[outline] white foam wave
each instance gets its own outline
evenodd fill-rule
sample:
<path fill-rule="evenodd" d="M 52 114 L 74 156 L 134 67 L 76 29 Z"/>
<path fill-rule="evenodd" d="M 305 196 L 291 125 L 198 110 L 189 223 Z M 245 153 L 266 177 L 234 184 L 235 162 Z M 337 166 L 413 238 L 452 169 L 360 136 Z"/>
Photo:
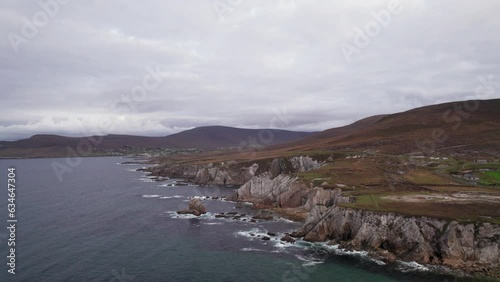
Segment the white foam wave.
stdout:
<path fill-rule="evenodd" d="M 313 266 L 317 264 L 321 264 L 325 262 L 324 261 L 317 258 L 311 257 L 305 257 L 298 254 L 296 254 L 295 257 L 304 262 L 304 263 L 301 265 L 305 267 L 309 266 Z"/>
<path fill-rule="evenodd" d="M 426 267 L 416 262 L 411 262 L 397 261 L 399 265 L 398 265 L 397 269 L 402 272 L 419 271 L 429 271 L 429 268 Z"/>
<path fill-rule="evenodd" d="M 161 199 L 176 199 L 183 198 L 183 196 L 179 195 L 176 195 L 172 196 L 163 196 L 159 198 Z"/>
<path fill-rule="evenodd" d="M 162 196 L 159 195 L 142 195 L 143 198 L 158 198 Z"/>
<path fill-rule="evenodd" d="M 141 182 L 145 182 L 148 183 L 155 182 L 153 179 L 149 178 L 139 178 L 135 179 Z"/>
<path fill-rule="evenodd" d="M 341 255 L 356 256 L 361 257 L 382 266 L 387 264 L 386 263 L 380 260 L 374 259 L 376 258 L 371 257 L 367 251 L 363 251 L 347 250 L 339 248 L 339 245 L 330 245 L 327 243 L 314 243 L 312 244 L 308 242 L 301 240 L 297 240 L 296 245 L 297 246 L 299 246 L 303 248 L 312 248 L 310 247 L 320 248 L 328 251 L 336 255 Z"/>
<path fill-rule="evenodd" d="M 201 224 L 208 225 L 221 225 L 224 223 L 220 222 L 206 222 L 208 223 L 203 223 Z"/>
<path fill-rule="evenodd" d="M 240 249 L 240 251 L 249 252 L 266 252 L 266 250 L 263 250 L 255 248 L 244 248 Z"/>
<path fill-rule="evenodd" d="M 171 218 L 180 219 L 194 219 L 192 218 L 201 219 L 213 219 L 215 218 L 214 214 L 209 212 L 205 214 L 198 216 L 196 216 L 192 214 L 179 214 L 175 211 L 169 211 L 165 213 L 168 214 Z"/>
<path fill-rule="evenodd" d="M 248 231 L 239 231 L 235 233 L 235 236 L 239 236 L 248 238 L 253 239 L 260 239 L 265 236 L 267 236 L 267 232 L 263 230 L 256 228 L 255 228 Z"/>
<path fill-rule="evenodd" d="M 296 223 L 294 221 L 284 218 L 281 217 L 276 220 L 279 221 L 280 221 L 288 223 Z"/>

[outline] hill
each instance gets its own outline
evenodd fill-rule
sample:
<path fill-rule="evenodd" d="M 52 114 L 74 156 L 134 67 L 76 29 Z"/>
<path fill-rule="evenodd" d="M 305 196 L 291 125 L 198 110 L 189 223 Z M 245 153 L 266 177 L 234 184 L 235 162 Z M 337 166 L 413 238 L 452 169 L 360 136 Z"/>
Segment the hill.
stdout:
<path fill-rule="evenodd" d="M 69 137 L 54 135 L 35 135 L 30 138 L 11 142 L 4 141 L 0 142 L 0 157 L 51 157 L 66 156 L 68 147 L 75 149 L 83 142 L 93 144 L 94 155 L 98 155 L 113 151 L 121 151 L 132 148 L 151 149 L 187 149 L 194 148 L 206 150 L 221 148 L 253 146 L 275 145 L 309 136 L 312 133 L 306 132 L 300 132 L 272 129 L 267 130 L 251 129 L 244 129 L 220 126 L 209 126 L 205 127 L 200 127 L 164 137 L 152 137 L 125 135 L 115 135 L 80 137 Z"/>
<path fill-rule="evenodd" d="M 301 151 L 318 150 L 377 150 L 384 153 L 403 154 L 425 154 L 430 155 L 442 152 L 497 150 L 500 144 L 500 99 L 455 102 L 423 107 L 395 114 L 382 116 L 376 116 L 361 120 L 348 126 L 331 129 L 312 135 L 304 139 L 277 147 L 269 148 L 271 150 Z"/>

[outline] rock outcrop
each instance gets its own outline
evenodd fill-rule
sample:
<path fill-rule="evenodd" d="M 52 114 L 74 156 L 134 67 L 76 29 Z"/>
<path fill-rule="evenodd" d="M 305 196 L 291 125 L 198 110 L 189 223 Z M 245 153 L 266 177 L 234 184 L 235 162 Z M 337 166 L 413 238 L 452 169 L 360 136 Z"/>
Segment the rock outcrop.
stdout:
<path fill-rule="evenodd" d="M 259 167 L 256 163 L 247 167 L 231 166 L 226 167 L 220 166 L 218 167 L 211 164 L 201 165 L 183 165 L 167 163 L 149 168 L 149 169 L 154 176 L 167 176 L 173 178 L 181 178 L 189 180 L 197 184 L 206 185 L 242 185 L 251 179 L 256 173 Z"/>
<path fill-rule="evenodd" d="M 352 202 L 353 199 L 341 195 L 342 191 L 340 189 L 328 190 L 319 187 L 309 188 L 295 177 L 287 175 L 279 175 L 275 177 L 270 173 L 265 173 L 253 178 L 237 190 L 235 200 L 252 202 L 282 208 L 296 208 L 300 207 L 308 211 L 317 206 L 324 206 L 328 207 L 342 203 Z"/>
<path fill-rule="evenodd" d="M 264 173 L 264 174 L 254 177 L 238 189 L 236 193 L 236 199 L 242 201 L 250 201 L 280 207 L 297 207 L 302 205 L 303 196 L 307 194 L 307 190 L 298 183 L 295 177 L 283 175 L 279 175 L 273 179 L 271 173 Z"/>
<path fill-rule="evenodd" d="M 229 162 L 223 165 L 206 164 L 202 165 L 195 165 L 171 163 L 168 162 L 148 168 L 152 175 L 159 176 L 164 176 L 172 178 L 183 178 L 191 181 L 197 184 L 206 185 L 243 185 L 256 176 L 263 173 L 269 173 L 272 179 L 278 176 L 286 173 L 301 172 L 305 172 L 317 169 L 324 165 L 324 162 L 317 161 L 307 156 L 299 156 L 288 158 L 279 158 L 270 160 L 265 169 L 259 173 L 259 164 L 255 163 L 248 165 L 239 165 L 234 162 Z"/>
<path fill-rule="evenodd" d="M 181 214 L 192 214 L 196 216 L 199 216 L 206 213 L 206 209 L 202 202 L 199 198 L 195 198 L 190 200 L 188 210 L 179 211 L 176 213 Z"/>
<path fill-rule="evenodd" d="M 445 220 L 425 217 L 415 217 L 405 216 L 393 213 L 382 213 L 352 209 L 336 206 L 328 208 L 324 206 L 316 206 L 311 210 L 309 218 L 301 229 L 293 236 L 303 236 L 306 241 L 329 241 L 333 244 L 340 244 L 343 248 L 371 251 L 384 257 L 389 257 L 426 264 L 440 264 L 469 271 L 480 271 L 495 276 L 499 275 L 500 255 L 500 226 L 488 223 L 479 223 L 461 224 L 455 221 L 450 222 Z"/>
<path fill-rule="evenodd" d="M 314 170 L 318 169 L 324 165 L 325 165 L 325 162 L 322 162 L 314 160 L 311 157 L 307 156 L 298 156 L 290 158 L 290 161 L 292 165 L 296 172 L 305 172 Z"/>
<path fill-rule="evenodd" d="M 406 216 L 394 213 L 384 213 L 346 208 L 338 205 L 353 202 L 354 198 L 342 196 L 342 189 L 326 189 L 319 187 L 310 188 L 293 174 L 317 169 L 326 164 L 306 156 L 274 159 L 266 163 L 262 162 L 241 166 L 233 164 L 224 166 L 202 165 L 190 166 L 171 164 L 149 168 L 153 175 L 185 178 L 199 184 L 242 185 L 236 192 L 232 200 L 253 202 L 258 207 L 275 208 L 298 211 L 303 214 L 308 212 L 308 218 L 301 229 L 281 239 L 287 242 L 294 242 L 293 237 L 301 237 L 309 241 L 329 241 L 346 249 L 366 250 L 387 260 L 415 261 L 424 264 L 436 264 L 462 269 L 468 272 L 481 272 L 491 276 L 500 277 L 500 225 L 485 223 L 462 223 L 427 217 Z M 190 202 L 189 211 L 182 211 L 199 215 L 206 212 L 200 200 L 195 199 Z M 272 214 L 260 212 L 252 219 L 273 219 Z"/>

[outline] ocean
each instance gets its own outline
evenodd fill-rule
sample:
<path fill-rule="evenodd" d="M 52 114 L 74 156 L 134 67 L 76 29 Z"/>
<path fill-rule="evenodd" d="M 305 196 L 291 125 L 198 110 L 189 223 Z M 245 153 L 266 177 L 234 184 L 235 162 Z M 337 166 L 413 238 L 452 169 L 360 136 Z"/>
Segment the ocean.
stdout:
<path fill-rule="evenodd" d="M 121 164 L 131 159 L 117 157 L 102 158 L 84 158 L 80 164 L 64 174 L 60 182 L 52 166 L 56 163 L 65 164 L 65 159 L 0 160 L 0 218 L 3 226 L 0 230 L 0 281 L 255 281 L 453 281 L 453 277 L 434 273 L 431 269 L 411 263 L 387 264 L 371 259 L 364 252 L 343 252 L 336 247 L 299 241 L 294 244 L 284 243 L 279 240 L 285 232 L 291 232 L 301 225 L 276 216 L 275 220 L 251 222 L 251 218 L 256 212 L 251 205 L 231 202 L 219 198 L 231 195 L 236 188 L 189 186 L 170 186 L 177 180 L 156 181 L 136 170 L 144 165 Z M 16 167 L 16 232 L 15 275 L 8 273 L 8 239 L 11 235 L 7 228 L 7 180 L 9 167 Z M 190 197 L 212 197 L 203 201 L 208 213 L 199 218 L 176 214 L 177 210 L 186 209 Z M 218 212 L 236 212 L 244 217 L 237 220 L 230 218 L 214 218 Z M 265 236 L 269 236 L 270 240 L 261 240 Z M 276 233 L 270 237 L 266 232 Z"/>

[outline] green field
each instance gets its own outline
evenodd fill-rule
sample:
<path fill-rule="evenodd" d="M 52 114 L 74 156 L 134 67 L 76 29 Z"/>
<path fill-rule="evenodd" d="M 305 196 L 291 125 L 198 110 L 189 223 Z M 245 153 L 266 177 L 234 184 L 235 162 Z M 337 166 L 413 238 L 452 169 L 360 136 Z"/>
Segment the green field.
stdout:
<path fill-rule="evenodd" d="M 500 224 L 500 211 L 498 208 L 498 204 L 486 202 L 465 202 L 461 203 L 457 202 L 442 202 L 438 200 L 424 200 L 421 202 L 407 202 L 388 199 L 387 196 L 409 196 L 414 195 L 421 196 L 444 195 L 440 193 L 416 192 L 400 192 L 398 193 L 374 193 L 364 194 L 356 197 L 356 203 L 350 203 L 340 204 L 340 206 L 358 209 L 368 210 L 378 212 L 395 212 L 408 215 L 433 217 L 456 220 L 460 222 L 488 222 L 496 224 Z"/>
<path fill-rule="evenodd" d="M 500 171 L 493 171 L 491 172 L 485 172 L 481 174 L 479 183 L 482 185 L 495 186 L 499 186 L 500 184 Z"/>

